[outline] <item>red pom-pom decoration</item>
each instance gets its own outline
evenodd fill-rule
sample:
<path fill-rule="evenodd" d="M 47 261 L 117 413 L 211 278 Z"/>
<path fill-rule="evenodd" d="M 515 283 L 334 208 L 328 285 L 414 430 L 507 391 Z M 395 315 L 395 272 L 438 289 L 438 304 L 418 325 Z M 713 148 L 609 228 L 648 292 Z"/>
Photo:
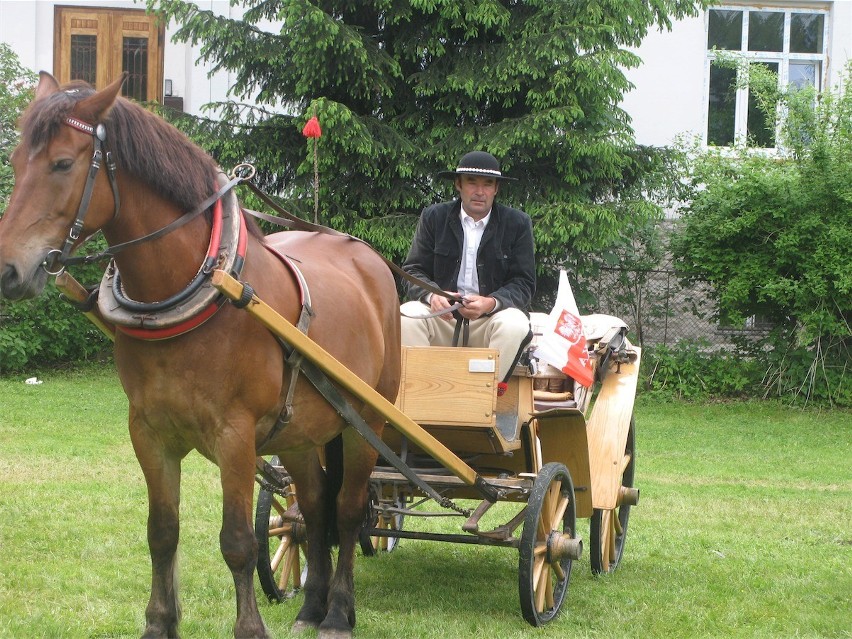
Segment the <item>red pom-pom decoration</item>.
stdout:
<path fill-rule="evenodd" d="M 317 117 L 313 115 L 307 122 L 302 131 L 303 135 L 307 138 L 320 138 L 322 133 L 320 125 Z"/>

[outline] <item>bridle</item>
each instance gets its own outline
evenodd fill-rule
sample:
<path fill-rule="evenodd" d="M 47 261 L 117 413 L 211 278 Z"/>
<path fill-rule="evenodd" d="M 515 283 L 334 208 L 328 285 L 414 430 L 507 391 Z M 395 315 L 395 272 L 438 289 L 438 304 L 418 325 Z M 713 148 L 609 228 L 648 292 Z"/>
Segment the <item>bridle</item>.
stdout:
<path fill-rule="evenodd" d="M 70 228 L 62 249 L 52 249 L 45 257 L 42 266 L 49 275 L 59 275 L 64 271 L 69 261 L 70 253 L 80 236 L 89 207 L 97 175 L 104 159 L 106 163 L 107 173 L 113 195 L 114 205 L 113 221 L 120 215 L 120 199 L 116 179 L 116 165 L 111 152 L 105 149 L 106 129 L 103 124 L 92 125 L 72 116 L 67 116 L 62 123 L 93 137 L 94 149 L 83 193 L 75 219 Z M 50 270 L 58 264 L 58 268 Z"/>
<path fill-rule="evenodd" d="M 108 176 L 113 195 L 114 205 L 113 221 L 118 218 L 120 210 L 120 200 L 116 178 L 116 165 L 111 152 L 105 149 L 106 129 L 103 124 L 92 125 L 70 115 L 63 120 L 64 124 L 93 137 L 94 151 L 78 211 L 62 249 L 51 249 L 45 257 L 42 266 L 49 275 L 59 275 L 69 266 L 80 264 L 89 264 L 113 257 L 118 253 L 133 246 L 159 238 L 183 226 L 207 210 L 236 185 L 244 181 L 251 180 L 255 172 L 254 168 L 249 165 L 240 165 L 235 168 L 229 181 L 195 208 L 160 229 L 141 237 L 111 246 L 101 252 L 90 255 L 71 257 L 70 253 L 80 236 L 89 207 L 96 178 L 105 157 Z M 205 274 L 209 274 L 213 267 L 205 265 Z"/>

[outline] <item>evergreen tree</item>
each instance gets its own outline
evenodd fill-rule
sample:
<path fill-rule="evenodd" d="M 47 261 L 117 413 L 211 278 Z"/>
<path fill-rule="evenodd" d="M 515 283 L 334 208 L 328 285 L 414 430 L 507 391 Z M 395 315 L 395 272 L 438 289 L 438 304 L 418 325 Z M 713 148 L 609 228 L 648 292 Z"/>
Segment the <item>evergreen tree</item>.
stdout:
<path fill-rule="evenodd" d="M 697 13 L 704 0 L 249 0 L 242 20 L 226 19 L 184 0 L 149 0 L 149 7 L 180 25 L 176 38 L 201 45 L 201 59 L 233 74 L 234 100 L 252 100 L 257 107 L 234 101 L 220 107 L 220 122 L 197 122 L 192 131 L 225 167 L 246 160 L 256 162 L 263 186 L 281 195 L 290 209 L 308 219 L 313 215 L 314 148 L 300 134 L 309 117 L 317 115 L 324 131 L 318 143 L 320 221 L 364 238 L 392 259 L 403 259 L 422 206 L 452 196 L 452 183 L 434 179 L 436 172 L 454 167 L 459 157 L 473 149 L 488 150 L 501 160 L 503 170 L 520 181 L 501 190 L 502 201 L 526 210 L 533 217 L 542 291 L 546 293 L 557 266 L 567 264 L 575 270 L 584 254 L 604 249 L 618 234 L 623 214 L 650 219 L 659 210 L 642 195 L 664 164 L 656 150 L 636 146 L 628 116 L 618 105 L 630 85 L 622 71 L 640 63 L 632 51 L 651 28 L 671 28 L 670 20 Z M 267 30 L 269 23 L 282 25 L 277 32 Z"/>

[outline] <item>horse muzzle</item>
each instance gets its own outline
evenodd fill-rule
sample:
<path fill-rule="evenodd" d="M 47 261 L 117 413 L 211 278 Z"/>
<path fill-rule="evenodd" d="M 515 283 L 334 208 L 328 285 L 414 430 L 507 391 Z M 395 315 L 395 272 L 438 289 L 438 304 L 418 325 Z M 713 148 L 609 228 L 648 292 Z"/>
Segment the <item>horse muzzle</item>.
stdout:
<path fill-rule="evenodd" d="M 39 261 L 24 274 L 15 264 L 0 264 L 0 298 L 5 298 L 14 301 L 36 297 L 40 294 L 46 285 L 48 274 L 41 266 Z"/>

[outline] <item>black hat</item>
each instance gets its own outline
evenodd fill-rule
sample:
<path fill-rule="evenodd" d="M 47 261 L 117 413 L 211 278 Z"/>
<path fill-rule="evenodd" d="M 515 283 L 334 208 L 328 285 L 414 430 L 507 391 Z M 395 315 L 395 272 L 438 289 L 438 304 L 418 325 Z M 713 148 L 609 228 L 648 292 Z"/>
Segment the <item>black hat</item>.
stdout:
<path fill-rule="evenodd" d="M 496 178 L 499 181 L 517 181 L 517 179 L 503 175 L 500 169 L 498 160 L 491 154 L 483 151 L 474 151 L 466 154 L 461 159 L 456 170 L 452 171 L 443 171 L 438 173 L 438 177 L 450 178 L 454 178 L 461 175 L 472 175 L 490 177 Z"/>

